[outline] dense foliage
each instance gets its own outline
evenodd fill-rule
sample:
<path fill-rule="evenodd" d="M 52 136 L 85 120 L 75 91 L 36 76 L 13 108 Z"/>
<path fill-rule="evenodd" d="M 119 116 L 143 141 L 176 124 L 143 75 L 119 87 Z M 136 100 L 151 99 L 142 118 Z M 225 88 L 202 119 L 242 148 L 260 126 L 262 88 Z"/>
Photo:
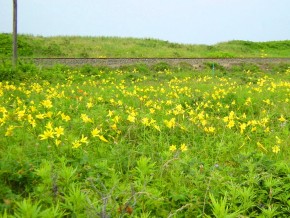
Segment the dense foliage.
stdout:
<path fill-rule="evenodd" d="M 8 77 L 0 83 L 0 217 L 202 217 L 290 217 L 290 167 L 289 160 L 290 124 L 290 68 L 274 73 L 264 73 L 252 70 L 228 72 L 222 68 L 213 72 L 209 69 L 200 72 L 194 71 L 188 67 L 172 68 L 163 64 L 159 64 L 151 68 L 141 65 L 119 69 L 97 68 L 86 66 L 79 69 L 71 69 L 60 65 L 49 69 L 41 69 L 29 64 L 22 63 L 15 71 L 7 64 L 0 67 L 8 73 L 15 73 L 18 77 Z"/>

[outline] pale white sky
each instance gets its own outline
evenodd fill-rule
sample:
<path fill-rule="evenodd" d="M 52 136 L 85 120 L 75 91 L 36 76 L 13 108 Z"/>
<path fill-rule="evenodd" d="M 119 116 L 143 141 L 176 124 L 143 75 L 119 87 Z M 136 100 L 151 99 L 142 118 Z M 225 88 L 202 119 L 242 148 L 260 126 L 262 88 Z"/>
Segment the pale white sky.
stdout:
<path fill-rule="evenodd" d="M 47 36 L 66 35 L 97 36 L 112 36 L 146 38 L 154 38 L 174 42 L 192 44 L 213 44 L 224 41 L 235 40 L 233 39 L 256 41 L 266 41 L 290 39 L 290 0 L 18 0 L 18 33 Z M 0 0 L 0 32 L 8 33 L 12 31 L 12 4 L 13 0 Z"/>

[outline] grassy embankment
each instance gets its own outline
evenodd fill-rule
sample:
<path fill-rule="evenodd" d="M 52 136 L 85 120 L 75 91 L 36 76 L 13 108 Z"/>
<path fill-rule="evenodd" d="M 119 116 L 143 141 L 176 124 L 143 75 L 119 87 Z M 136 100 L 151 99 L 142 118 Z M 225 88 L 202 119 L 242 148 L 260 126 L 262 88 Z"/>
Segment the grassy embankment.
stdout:
<path fill-rule="evenodd" d="M 190 45 L 180 44 L 154 39 L 120 38 L 116 37 L 47 37 L 24 35 L 19 35 L 18 39 L 19 51 L 19 57 L 88 57 L 92 58 L 101 57 L 182 57 L 229 57 L 290 57 L 290 40 L 266 42 L 256 42 L 235 40 L 235 41 L 224 42 L 213 45 Z M 12 49 L 11 50 L 12 38 L 11 34 L 0 34 L 0 57 L 11 57 Z"/>

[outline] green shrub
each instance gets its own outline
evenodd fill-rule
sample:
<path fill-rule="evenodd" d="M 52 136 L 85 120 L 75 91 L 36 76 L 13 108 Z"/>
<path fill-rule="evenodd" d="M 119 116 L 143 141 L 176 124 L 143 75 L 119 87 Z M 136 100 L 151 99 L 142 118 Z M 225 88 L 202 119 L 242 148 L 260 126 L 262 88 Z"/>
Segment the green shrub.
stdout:
<path fill-rule="evenodd" d="M 13 69 L 11 61 L 6 61 L 2 60 L 2 63 L 0 65 L 0 81 L 6 81 L 4 80 L 8 81 L 12 80 L 12 79 L 17 77 L 17 71 L 14 69 Z"/>
<path fill-rule="evenodd" d="M 170 64 L 169 64 L 165 62 L 161 62 L 154 64 L 151 68 L 156 72 L 163 71 L 171 69 L 171 68 Z"/>
<path fill-rule="evenodd" d="M 243 63 L 235 65 L 234 65 L 230 67 L 230 71 L 233 72 L 244 72 L 246 71 L 257 72 L 261 71 L 260 67 L 258 65 L 251 63 Z"/>

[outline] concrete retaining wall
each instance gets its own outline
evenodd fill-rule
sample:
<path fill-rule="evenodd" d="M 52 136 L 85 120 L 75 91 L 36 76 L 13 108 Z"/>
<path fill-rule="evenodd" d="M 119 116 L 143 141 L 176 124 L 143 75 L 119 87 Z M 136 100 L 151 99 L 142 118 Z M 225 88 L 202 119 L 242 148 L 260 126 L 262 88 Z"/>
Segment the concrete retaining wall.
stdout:
<path fill-rule="evenodd" d="M 38 65 L 48 66 L 56 64 L 60 64 L 72 66 L 75 66 L 87 64 L 95 66 L 101 66 L 118 67 L 126 65 L 131 65 L 139 63 L 144 63 L 148 65 L 153 65 L 157 63 L 163 62 L 167 63 L 171 65 L 177 65 L 181 63 L 187 63 L 195 67 L 198 67 L 205 63 L 217 63 L 225 67 L 245 63 L 251 63 L 259 65 L 272 64 L 286 63 L 290 64 L 290 58 L 228 58 L 224 59 L 214 58 L 36 58 L 32 60 Z"/>

